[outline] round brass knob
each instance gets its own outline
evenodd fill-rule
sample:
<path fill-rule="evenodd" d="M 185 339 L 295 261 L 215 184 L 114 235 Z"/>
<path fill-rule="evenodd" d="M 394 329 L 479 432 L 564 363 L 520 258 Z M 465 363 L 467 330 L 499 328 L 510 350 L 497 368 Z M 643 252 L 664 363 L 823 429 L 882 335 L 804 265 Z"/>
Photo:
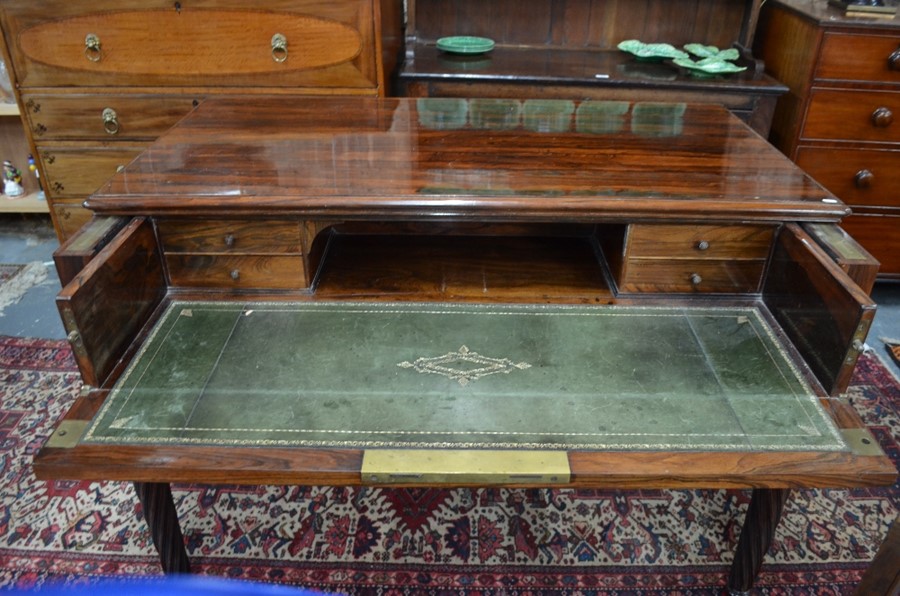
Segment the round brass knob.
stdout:
<path fill-rule="evenodd" d="M 99 62 L 102 58 L 100 38 L 96 34 L 90 33 L 85 36 L 85 46 L 84 53 L 86 58 L 90 61 L 95 62 Z"/>
<path fill-rule="evenodd" d="M 690 279 L 691 284 L 695 286 L 699 285 L 702 281 L 702 277 L 698 274 L 695 273 L 691 274 Z"/>
<path fill-rule="evenodd" d="M 111 135 L 115 135 L 119 132 L 120 126 L 119 122 L 117 118 L 117 114 L 115 110 L 111 108 L 105 108 L 101 115 L 105 132 Z"/>
<path fill-rule="evenodd" d="M 701 251 L 705 251 L 709 249 L 709 242 L 704 240 L 700 240 L 697 244 L 696 248 Z"/>
<path fill-rule="evenodd" d="M 235 269 L 230 272 L 230 276 L 232 280 L 237 281 L 240 279 L 240 274 L 239 270 Z"/>
<path fill-rule="evenodd" d="M 875 176 L 872 172 L 866 169 L 861 169 L 863 170 L 858 171 L 854 177 L 854 182 L 857 188 L 869 188 L 874 181 Z"/>
<path fill-rule="evenodd" d="M 880 107 L 873 111 L 871 118 L 873 125 L 877 127 L 888 127 L 893 121 L 893 113 L 888 107 Z"/>
<path fill-rule="evenodd" d="M 288 59 L 287 41 L 286 37 L 280 33 L 276 33 L 271 40 L 271 51 L 273 60 L 278 63 L 284 62 Z"/>
<path fill-rule="evenodd" d="M 229 248 L 233 248 L 235 244 L 236 240 L 234 235 L 232 234 L 227 234 L 224 238 L 224 242 L 225 246 Z"/>
<path fill-rule="evenodd" d="M 896 71 L 900 70 L 900 48 L 899 48 L 890 54 L 887 61 L 889 70 L 893 70 Z"/>

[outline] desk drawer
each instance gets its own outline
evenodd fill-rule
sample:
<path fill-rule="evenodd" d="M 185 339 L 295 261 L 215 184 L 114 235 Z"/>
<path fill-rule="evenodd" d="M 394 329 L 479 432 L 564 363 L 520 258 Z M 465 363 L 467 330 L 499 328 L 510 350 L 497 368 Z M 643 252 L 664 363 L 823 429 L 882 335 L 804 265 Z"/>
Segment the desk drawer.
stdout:
<path fill-rule="evenodd" d="M 900 84 L 900 35 L 874 35 L 831 33 L 825 33 L 815 76 L 816 79 L 881 82 Z"/>
<path fill-rule="evenodd" d="M 821 89 L 814 89 L 811 94 L 807 117 L 801 136 L 804 139 L 814 139 L 883 142 L 900 142 L 900 92 Z"/>
<path fill-rule="evenodd" d="M 857 149 L 802 147 L 797 152 L 796 163 L 829 190 L 851 206 L 887 206 L 900 207 L 900 146 L 894 149 Z"/>
<path fill-rule="evenodd" d="M 174 287 L 196 287 L 203 288 L 264 290 L 271 289 L 299 289 L 308 287 L 305 274 L 305 268 L 302 256 L 237 255 L 175 254 L 169 253 L 165 257 L 171 283 Z"/>
<path fill-rule="evenodd" d="M 36 141 L 47 140 L 98 140 L 103 141 L 123 139 L 136 140 L 153 140 L 166 131 L 200 103 L 197 96 L 167 95 L 67 95 L 27 94 L 23 93 L 22 97 L 29 126 Z"/>
<path fill-rule="evenodd" d="M 96 145 L 72 145 L 55 147 L 39 146 L 38 150 L 45 180 L 45 188 L 52 198 L 76 198 L 83 199 L 94 192 L 106 181 L 143 151 L 144 147 L 132 144 L 124 145 L 114 143 L 101 148 Z"/>
<path fill-rule="evenodd" d="M 682 259 L 628 259 L 619 286 L 620 292 L 681 293 L 753 293 L 758 292 L 766 260 L 704 260 Z"/>
<path fill-rule="evenodd" d="M 654 257 L 701 259 L 739 258 L 744 259 L 763 259 L 767 257 L 774 233 L 774 227 L 763 225 L 694 225 L 636 224 L 629 227 L 627 253 L 630 258 Z"/>
<path fill-rule="evenodd" d="M 298 254 L 302 252 L 302 229 L 299 221 L 292 222 L 283 220 L 241 221 L 187 221 L 159 220 L 157 229 L 165 253 L 179 252 L 184 253 L 293 253 Z"/>

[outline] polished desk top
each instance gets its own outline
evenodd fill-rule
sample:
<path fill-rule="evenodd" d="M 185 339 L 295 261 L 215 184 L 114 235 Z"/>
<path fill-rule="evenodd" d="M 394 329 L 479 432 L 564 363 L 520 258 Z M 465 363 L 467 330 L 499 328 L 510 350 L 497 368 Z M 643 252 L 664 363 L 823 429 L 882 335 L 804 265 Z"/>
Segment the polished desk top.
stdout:
<path fill-rule="evenodd" d="M 685 218 L 780 221 L 837 221 L 849 212 L 845 206 L 723 107 L 704 105 L 553 100 L 279 98 L 214 98 L 206 101 L 96 193 L 86 204 L 103 213 L 189 214 L 194 211 L 277 213 L 299 212 L 314 217 L 522 221 L 542 219 L 592 221 L 601 216 L 656 219 Z"/>

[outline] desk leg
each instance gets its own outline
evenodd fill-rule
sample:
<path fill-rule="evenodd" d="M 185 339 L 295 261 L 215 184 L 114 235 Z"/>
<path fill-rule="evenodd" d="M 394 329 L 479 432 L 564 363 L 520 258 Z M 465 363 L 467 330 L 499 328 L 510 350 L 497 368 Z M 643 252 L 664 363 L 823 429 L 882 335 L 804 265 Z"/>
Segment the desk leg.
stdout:
<path fill-rule="evenodd" d="M 190 573 L 190 566 L 170 487 L 168 483 L 143 483 L 135 482 L 134 486 L 139 500 L 142 504 L 144 516 L 149 526 L 153 542 L 159 554 L 163 571 L 168 574 L 175 573 Z"/>
<path fill-rule="evenodd" d="M 785 504 L 789 496 L 789 489 L 754 489 L 729 576 L 728 589 L 731 594 L 746 594 L 751 588 L 759 572 L 765 555 L 771 544 Z"/>

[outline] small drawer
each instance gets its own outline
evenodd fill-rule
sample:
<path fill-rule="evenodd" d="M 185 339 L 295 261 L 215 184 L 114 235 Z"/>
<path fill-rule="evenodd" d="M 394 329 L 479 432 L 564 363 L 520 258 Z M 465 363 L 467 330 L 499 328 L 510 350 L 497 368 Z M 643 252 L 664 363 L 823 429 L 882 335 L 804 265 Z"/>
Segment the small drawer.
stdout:
<path fill-rule="evenodd" d="M 897 191 L 900 186 L 900 145 L 895 149 L 865 149 L 802 147 L 797 152 L 796 163 L 830 191 L 850 206 L 881 206 L 900 207 L 900 195 Z"/>
<path fill-rule="evenodd" d="M 619 291 L 627 293 L 635 292 L 658 293 L 749 293 L 758 292 L 765 264 L 765 260 L 723 260 L 659 259 L 629 259 L 626 263 L 622 279 L 619 283 Z"/>
<path fill-rule="evenodd" d="M 900 142 L 900 92 L 843 90 L 816 88 L 811 94 L 806 121 L 801 135 L 803 139 L 836 140 L 882 142 Z"/>
<path fill-rule="evenodd" d="M 37 146 L 44 178 L 44 188 L 52 198 L 85 198 L 94 192 L 120 169 L 129 163 L 144 150 L 144 146 L 128 145 L 121 145 L 113 143 L 105 147 L 99 147 L 95 144 L 56 146 L 57 147 Z"/>
<path fill-rule="evenodd" d="M 142 95 L 79 95 L 22 94 L 22 98 L 29 127 L 36 142 L 47 140 L 153 140 L 166 131 L 199 104 L 200 98 L 192 96 Z"/>
<path fill-rule="evenodd" d="M 298 254 L 302 252 L 302 229 L 299 221 L 272 220 L 252 221 L 180 221 L 163 219 L 158 222 L 158 232 L 163 249 L 167 253 L 278 253 L 293 253 Z"/>
<path fill-rule="evenodd" d="M 172 254 L 167 254 L 165 258 L 171 282 L 174 287 L 187 287 L 233 289 L 300 289 L 308 287 L 302 256 L 271 256 Z"/>
<path fill-rule="evenodd" d="M 726 258 L 749 259 L 765 259 L 768 255 L 775 228 L 771 226 L 761 225 L 679 225 L 657 224 L 634 224 L 629 227 L 626 254 L 630 258 L 651 257 L 700 259 L 719 259 Z"/>
<path fill-rule="evenodd" d="M 838 80 L 883 82 L 900 84 L 900 38 L 896 35 L 873 35 L 834 33 L 825 33 L 815 78 L 821 80 Z"/>

